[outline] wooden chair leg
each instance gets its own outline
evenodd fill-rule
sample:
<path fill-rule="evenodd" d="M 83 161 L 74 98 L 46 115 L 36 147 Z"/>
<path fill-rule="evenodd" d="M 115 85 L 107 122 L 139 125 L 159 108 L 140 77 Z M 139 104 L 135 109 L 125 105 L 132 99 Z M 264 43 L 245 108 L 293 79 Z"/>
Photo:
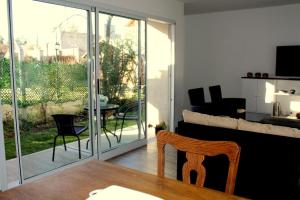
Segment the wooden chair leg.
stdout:
<path fill-rule="evenodd" d="M 79 155 L 79 159 L 81 159 L 81 149 L 80 140 L 79 136 L 76 136 L 78 140 L 78 145 Z"/>
<path fill-rule="evenodd" d="M 53 151 L 52 158 L 52 162 L 54 162 L 55 153 L 56 141 L 56 140 L 58 136 L 57 134 L 54 139 Z"/>
<path fill-rule="evenodd" d="M 64 148 L 66 152 L 67 151 L 65 139 L 65 136 L 63 134 L 62 138 L 63 137 Z"/>

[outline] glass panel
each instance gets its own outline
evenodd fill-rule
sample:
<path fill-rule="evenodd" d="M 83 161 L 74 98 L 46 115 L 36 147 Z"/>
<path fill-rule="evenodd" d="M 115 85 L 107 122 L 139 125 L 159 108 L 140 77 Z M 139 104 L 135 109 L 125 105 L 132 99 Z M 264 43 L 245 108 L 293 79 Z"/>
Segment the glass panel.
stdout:
<path fill-rule="evenodd" d="M 19 178 L 18 163 L 16 157 L 15 135 L 14 126 L 14 121 L 12 99 L 11 85 L 10 62 L 9 46 L 8 27 L 8 22 L 7 15 L 8 17 L 7 8 L 7 0 L 0 0 L 0 92 L 1 108 L 2 112 L 4 133 L 5 149 L 7 172 L 7 179 L 8 183 L 14 182 L 18 182 Z"/>
<path fill-rule="evenodd" d="M 155 137 L 155 132 L 156 130 L 169 128 L 170 116 L 170 93 L 171 89 L 170 82 L 170 72 L 172 65 L 172 44 L 171 25 L 166 23 L 155 21 L 149 20 L 147 24 L 147 40 L 149 55 L 148 53 L 147 76 L 148 79 L 147 84 L 147 93 L 148 91 L 147 100 L 147 106 L 148 110 L 147 121 L 149 123 L 149 127 L 153 127 L 148 129 L 148 137 Z M 159 47 L 160 51 L 156 51 Z"/>
<path fill-rule="evenodd" d="M 91 151 L 86 146 L 89 136 L 88 98 L 89 87 L 88 80 L 88 67 L 87 63 L 88 57 L 88 31 L 87 18 L 88 14 L 86 10 L 72 8 L 27 0 L 13 0 L 14 26 L 16 70 L 17 95 L 22 158 L 24 178 L 31 177 L 76 161 L 91 156 Z M 55 154 L 53 154 L 53 147 L 56 140 Z M 77 140 L 80 139 L 79 145 Z M 65 139 L 65 147 L 63 144 Z"/>
<path fill-rule="evenodd" d="M 100 92 L 101 96 L 100 101 L 102 130 L 101 147 L 104 152 L 112 148 L 115 148 L 121 144 L 126 144 L 139 139 L 139 131 L 140 123 L 138 119 L 139 113 L 139 102 L 138 83 L 139 67 L 138 69 L 139 39 L 138 35 L 139 33 L 139 25 L 138 20 L 105 14 L 99 13 L 99 41 L 100 78 Z"/>

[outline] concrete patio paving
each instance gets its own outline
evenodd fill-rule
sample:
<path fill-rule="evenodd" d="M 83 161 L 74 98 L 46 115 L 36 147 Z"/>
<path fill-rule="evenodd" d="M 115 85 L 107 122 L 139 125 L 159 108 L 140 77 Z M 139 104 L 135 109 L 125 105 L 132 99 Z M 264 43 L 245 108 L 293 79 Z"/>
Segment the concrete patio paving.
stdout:
<path fill-rule="evenodd" d="M 22 159 L 24 177 L 27 178 L 44 173 L 69 164 L 74 162 L 79 161 L 78 148 L 78 144 L 76 140 L 75 142 L 67 143 L 67 151 L 65 151 L 63 145 L 56 146 L 55 157 L 54 163 L 52 160 L 52 156 L 53 148 L 51 148 L 31 154 L 23 156 Z M 132 125 L 134 126 L 127 127 L 123 129 L 122 138 L 119 144 L 116 139 L 113 135 L 108 133 L 111 143 L 111 149 L 118 147 L 120 145 L 132 142 L 138 140 L 137 125 Z M 18 170 L 18 160 L 15 158 L 7 161 L 7 165 L 8 183 L 17 181 L 19 173 Z M 91 146 L 89 142 L 88 149 L 86 149 L 86 145 L 88 138 L 81 140 L 81 159 L 85 159 L 91 156 Z M 101 135 L 101 143 L 102 151 L 108 151 L 110 150 L 108 142 L 106 137 L 103 132 Z M 118 135 L 121 133 L 117 130 L 116 134 Z M 141 139 L 145 136 L 142 134 Z M 150 137 L 153 136 L 153 132 Z"/>

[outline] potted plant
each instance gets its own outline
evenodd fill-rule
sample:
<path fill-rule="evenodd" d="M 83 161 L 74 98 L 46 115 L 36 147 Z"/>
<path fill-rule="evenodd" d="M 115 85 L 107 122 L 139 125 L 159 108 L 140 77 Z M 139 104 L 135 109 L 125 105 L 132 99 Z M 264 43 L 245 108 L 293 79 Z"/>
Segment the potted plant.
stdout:
<path fill-rule="evenodd" d="M 167 126 L 165 122 L 163 121 L 161 122 L 155 126 L 155 134 L 156 134 L 161 130 L 167 130 Z"/>

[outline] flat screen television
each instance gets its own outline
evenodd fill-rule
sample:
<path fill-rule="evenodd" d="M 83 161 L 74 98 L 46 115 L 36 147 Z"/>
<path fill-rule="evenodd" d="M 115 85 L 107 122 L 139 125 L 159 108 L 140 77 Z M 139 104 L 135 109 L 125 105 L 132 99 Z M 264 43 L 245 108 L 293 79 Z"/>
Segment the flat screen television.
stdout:
<path fill-rule="evenodd" d="M 300 77 L 300 45 L 294 46 L 277 46 L 276 53 L 276 76 L 283 76 L 296 77 Z"/>

